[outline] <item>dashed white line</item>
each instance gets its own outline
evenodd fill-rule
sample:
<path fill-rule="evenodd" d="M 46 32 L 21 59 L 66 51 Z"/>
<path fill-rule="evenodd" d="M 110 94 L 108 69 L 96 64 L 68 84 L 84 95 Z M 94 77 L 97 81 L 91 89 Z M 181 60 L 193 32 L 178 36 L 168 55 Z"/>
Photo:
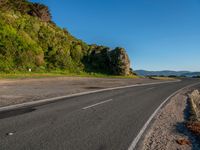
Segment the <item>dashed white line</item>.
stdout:
<path fill-rule="evenodd" d="M 139 84 L 130 85 L 126 86 L 122 86 L 110 88 L 101 89 L 99 90 L 89 91 L 78 93 L 62 96 L 56 97 L 45 99 L 40 100 L 36 101 L 27 102 L 20 104 L 11 105 L 11 106 L 0 107 L 0 112 L 7 111 L 19 108 L 26 107 L 39 104 L 50 102 L 66 98 L 71 98 L 76 96 L 80 96 L 84 95 L 89 94 L 100 92 L 108 91 L 113 90 L 129 88 L 133 87 L 137 87 L 149 85 L 165 84 L 168 83 L 179 82 L 182 80 L 176 80 L 174 81 L 166 81 L 149 83 Z"/>
<path fill-rule="evenodd" d="M 82 109 L 86 110 L 84 109 L 88 109 L 101 104 L 106 103 L 113 100 L 114 99 L 108 99 L 110 100 L 103 101 L 89 106 L 82 108 Z"/>

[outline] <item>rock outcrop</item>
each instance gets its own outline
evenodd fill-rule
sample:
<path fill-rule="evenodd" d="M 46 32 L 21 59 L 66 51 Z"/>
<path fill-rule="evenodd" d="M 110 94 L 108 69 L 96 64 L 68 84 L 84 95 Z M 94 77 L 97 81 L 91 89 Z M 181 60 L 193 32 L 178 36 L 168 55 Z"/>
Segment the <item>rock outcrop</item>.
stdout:
<path fill-rule="evenodd" d="M 118 75 L 129 75 L 130 73 L 130 61 L 125 49 L 118 47 L 112 50 L 111 51 L 108 47 L 92 45 L 91 48 L 92 49 L 90 54 L 89 54 L 87 59 L 88 64 L 91 64 L 92 69 L 93 69 L 99 72 L 105 71 L 111 74 Z"/>
<path fill-rule="evenodd" d="M 49 10 L 48 7 L 42 4 L 37 3 L 33 3 L 35 4 L 31 5 L 31 9 L 28 13 L 33 16 L 35 16 L 41 19 L 42 21 L 47 22 L 51 21 L 51 15 Z"/>
<path fill-rule="evenodd" d="M 4 10 L 12 10 L 19 11 L 23 14 L 28 14 L 32 16 L 40 18 L 42 21 L 47 22 L 51 21 L 51 14 L 47 6 L 44 5 L 39 3 L 34 3 L 28 2 L 25 0 L 0 0 L 0 8 Z"/>
<path fill-rule="evenodd" d="M 113 49 L 115 50 L 110 51 L 109 56 L 110 57 L 111 69 L 113 73 L 113 74 L 120 75 L 129 75 L 130 71 L 130 61 L 128 56 L 126 52 L 125 53 L 125 49 L 117 47 L 118 48 Z"/>

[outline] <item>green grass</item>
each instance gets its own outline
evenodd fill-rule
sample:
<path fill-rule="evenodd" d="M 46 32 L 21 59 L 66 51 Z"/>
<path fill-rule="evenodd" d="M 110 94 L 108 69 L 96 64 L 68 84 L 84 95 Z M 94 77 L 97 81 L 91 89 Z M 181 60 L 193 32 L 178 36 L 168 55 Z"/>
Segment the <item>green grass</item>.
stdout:
<path fill-rule="evenodd" d="M 132 79 L 139 78 L 139 77 L 134 75 L 128 76 L 119 76 L 111 75 L 96 73 L 89 73 L 83 72 L 77 73 L 73 73 L 61 71 L 54 71 L 50 72 L 22 72 L 8 73 L 4 73 L 0 72 L 0 79 L 18 79 L 35 78 L 39 78 L 56 77 L 89 77 L 106 78 L 128 78 Z"/>
<path fill-rule="evenodd" d="M 169 77 L 150 77 L 151 79 L 164 80 L 177 80 L 175 78 Z"/>

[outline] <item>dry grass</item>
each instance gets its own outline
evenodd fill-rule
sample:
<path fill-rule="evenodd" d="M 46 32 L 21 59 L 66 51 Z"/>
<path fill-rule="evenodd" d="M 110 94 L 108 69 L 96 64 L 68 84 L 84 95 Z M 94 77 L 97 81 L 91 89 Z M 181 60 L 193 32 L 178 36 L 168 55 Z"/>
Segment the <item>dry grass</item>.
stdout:
<path fill-rule="evenodd" d="M 175 141 L 180 145 L 191 145 L 191 142 L 187 139 L 179 139 Z"/>
<path fill-rule="evenodd" d="M 200 94 L 198 90 L 194 90 L 189 96 L 192 109 L 191 107 L 191 111 L 193 112 L 191 112 L 193 116 L 192 116 L 195 120 L 200 121 Z"/>
<path fill-rule="evenodd" d="M 200 122 L 196 121 L 192 122 L 194 121 L 191 121 L 186 123 L 186 127 L 193 133 L 198 136 L 200 136 Z"/>
<path fill-rule="evenodd" d="M 177 80 L 175 78 L 169 77 L 151 77 L 152 79 L 163 80 Z"/>
<path fill-rule="evenodd" d="M 194 134 L 198 136 L 200 136 L 200 94 L 198 90 L 194 90 L 190 95 L 189 93 L 189 98 L 191 106 L 190 115 L 191 115 L 190 118 L 190 122 L 189 120 L 186 124 L 186 127 Z"/>

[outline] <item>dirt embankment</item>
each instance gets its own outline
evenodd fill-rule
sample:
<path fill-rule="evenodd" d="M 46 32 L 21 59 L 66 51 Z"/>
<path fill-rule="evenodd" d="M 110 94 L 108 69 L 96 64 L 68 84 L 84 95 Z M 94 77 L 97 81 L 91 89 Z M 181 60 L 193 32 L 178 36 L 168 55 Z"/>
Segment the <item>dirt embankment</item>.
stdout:
<path fill-rule="evenodd" d="M 200 142 L 200 95 L 199 90 L 195 90 L 189 94 L 190 111 L 190 115 L 189 119 L 186 123 L 186 127 L 197 137 Z"/>
<path fill-rule="evenodd" d="M 194 90 L 190 95 L 189 93 L 189 98 L 191 105 L 191 114 L 192 112 L 191 117 L 193 118 L 190 118 L 196 121 L 200 121 L 200 95 L 199 90 Z"/>
<path fill-rule="evenodd" d="M 98 78 L 78 77 L 56 77 L 52 78 L 32 79 L 10 80 L 0 80 L 0 107 L 3 106 L 15 104 L 32 101 L 61 96 L 87 91 L 96 90 L 106 88 L 121 86 L 136 84 L 155 82 L 160 82 L 159 80 L 155 80 L 143 78 L 137 79 L 127 79 L 105 78 Z"/>
<path fill-rule="evenodd" d="M 198 93 L 197 92 L 190 94 L 188 93 L 191 93 L 191 89 L 186 89 L 181 92 L 172 98 L 168 104 L 163 108 L 161 109 L 157 115 L 156 114 L 155 120 L 151 126 L 148 130 L 141 147 L 143 147 L 140 149 L 147 150 L 199 150 L 200 148 L 200 141 L 198 135 L 194 135 L 200 128 L 199 123 L 197 126 L 197 117 L 196 119 L 192 121 L 191 118 L 191 111 L 194 114 L 193 108 L 191 104 L 194 103 L 196 104 L 200 104 L 197 97 Z M 191 103 L 191 95 L 194 101 Z M 197 106 L 194 107 L 197 108 Z"/>

